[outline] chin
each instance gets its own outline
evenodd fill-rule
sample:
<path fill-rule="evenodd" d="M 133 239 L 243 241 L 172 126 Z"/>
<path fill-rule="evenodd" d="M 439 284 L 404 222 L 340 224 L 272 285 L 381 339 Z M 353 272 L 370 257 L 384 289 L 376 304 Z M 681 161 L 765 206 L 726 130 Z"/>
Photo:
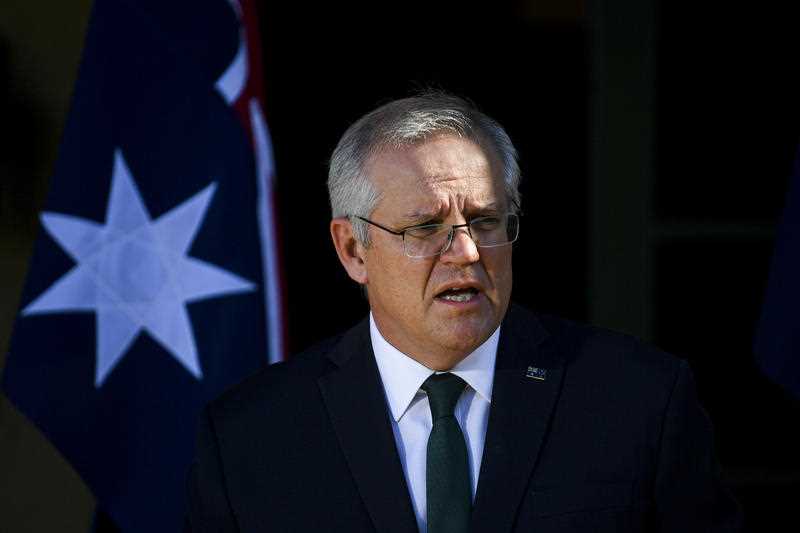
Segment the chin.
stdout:
<path fill-rule="evenodd" d="M 466 321 L 466 323 L 452 323 L 458 321 L 454 321 L 446 325 L 443 329 L 439 331 L 440 343 L 445 348 L 450 351 L 457 352 L 465 356 L 473 351 L 490 337 L 496 328 L 492 321 L 488 320 L 482 320 L 477 323 L 470 321 Z"/>

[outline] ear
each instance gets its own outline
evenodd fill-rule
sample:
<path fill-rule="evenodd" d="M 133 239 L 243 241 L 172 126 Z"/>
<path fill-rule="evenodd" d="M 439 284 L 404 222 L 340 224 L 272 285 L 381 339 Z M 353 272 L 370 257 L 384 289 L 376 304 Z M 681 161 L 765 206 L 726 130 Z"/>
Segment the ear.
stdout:
<path fill-rule="evenodd" d="M 339 259 L 350 277 L 358 283 L 364 285 L 368 280 L 366 267 L 364 259 L 364 249 L 361 243 L 357 241 L 353 232 L 352 222 L 346 217 L 331 219 L 330 228 L 331 236 Z"/>

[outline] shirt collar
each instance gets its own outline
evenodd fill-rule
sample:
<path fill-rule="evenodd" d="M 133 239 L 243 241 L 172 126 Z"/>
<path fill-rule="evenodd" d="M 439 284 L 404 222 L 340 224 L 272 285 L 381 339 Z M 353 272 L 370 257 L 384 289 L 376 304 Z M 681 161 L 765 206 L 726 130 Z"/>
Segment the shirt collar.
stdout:
<path fill-rule="evenodd" d="M 434 371 L 396 349 L 381 334 L 370 311 L 370 333 L 373 350 L 384 387 L 391 412 L 395 421 L 399 421 L 411 403 L 423 383 Z M 450 372 L 459 376 L 487 402 L 491 402 L 494 370 L 500 330 L 499 326 L 490 337 L 474 351 L 457 364 Z"/>

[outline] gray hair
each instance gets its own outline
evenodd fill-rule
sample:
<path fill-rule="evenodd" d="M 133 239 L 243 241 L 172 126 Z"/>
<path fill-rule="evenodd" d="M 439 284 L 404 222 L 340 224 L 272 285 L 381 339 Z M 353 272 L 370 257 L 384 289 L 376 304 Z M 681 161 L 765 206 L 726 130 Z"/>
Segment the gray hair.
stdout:
<path fill-rule="evenodd" d="M 333 218 L 350 216 L 356 239 L 365 245 L 369 244 L 367 224 L 354 216 L 369 218 L 381 195 L 364 171 L 364 167 L 369 158 L 383 148 L 396 148 L 421 143 L 432 136 L 443 133 L 465 138 L 494 151 L 502 166 L 505 192 L 511 208 L 516 213 L 520 204 L 519 184 L 520 174 L 516 150 L 502 126 L 464 99 L 441 92 L 427 92 L 417 96 L 392 101 L 363 116 L 348 128 L 340 140 L 331 157 L 327 184 Z"/>

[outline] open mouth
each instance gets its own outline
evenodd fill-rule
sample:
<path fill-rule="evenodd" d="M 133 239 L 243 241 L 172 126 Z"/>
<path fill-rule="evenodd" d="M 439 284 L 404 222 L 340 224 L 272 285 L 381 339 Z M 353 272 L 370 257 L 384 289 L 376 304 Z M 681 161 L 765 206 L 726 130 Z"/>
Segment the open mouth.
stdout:
<path fill-rule="evenodd" d="M 467 302 L 478 296 L 478 290 L 470 287 L 464 288 L 451 288 L 440 293 L 435 297 L 438 299 L 454 302 Z"/>

